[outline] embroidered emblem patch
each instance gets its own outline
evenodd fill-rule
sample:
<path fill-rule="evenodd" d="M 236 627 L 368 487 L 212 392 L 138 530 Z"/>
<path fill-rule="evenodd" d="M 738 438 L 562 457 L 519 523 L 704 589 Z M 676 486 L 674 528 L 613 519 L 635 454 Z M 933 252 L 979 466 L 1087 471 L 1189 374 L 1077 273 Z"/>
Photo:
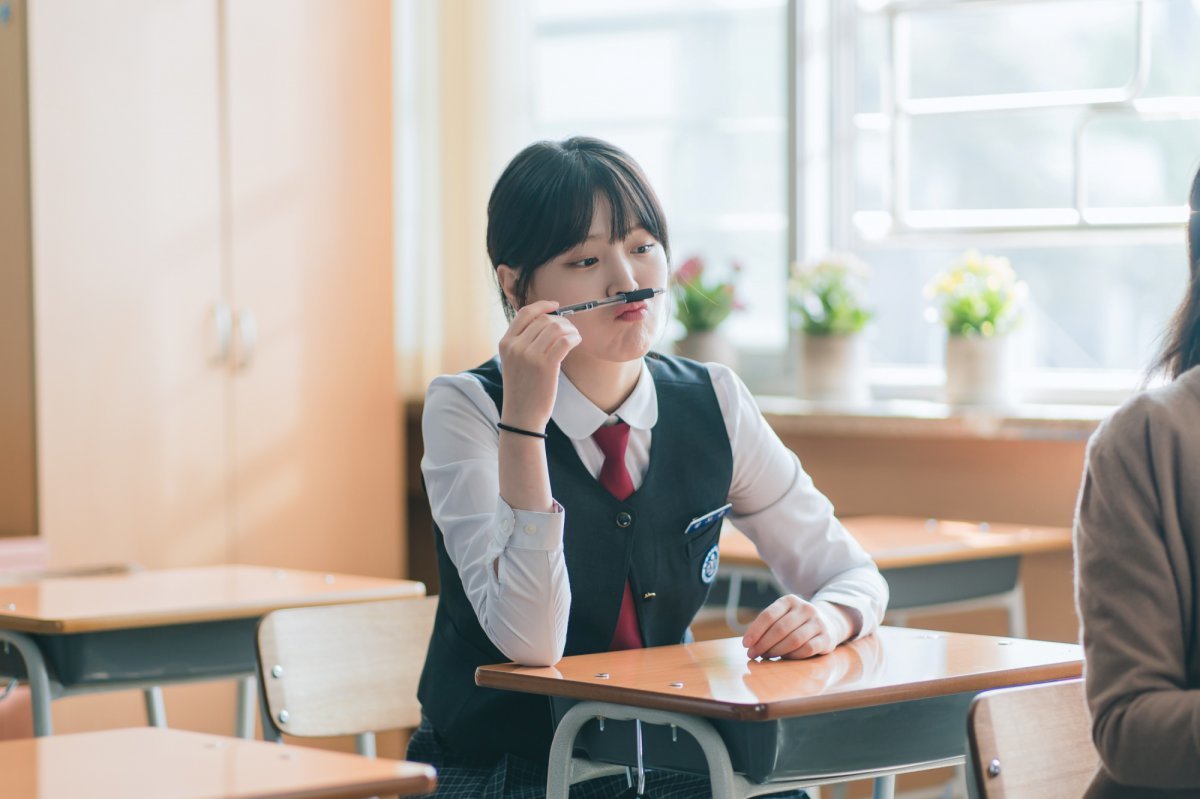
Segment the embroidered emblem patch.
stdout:
<path fill-rule="evenodd" d="M 701 568 L 700 576 L 703 582 L 707 584 L 713 582 L 718 571 L 719 559 L 719 555 L 718 546 L 714 544 L 706 555 Z"/>

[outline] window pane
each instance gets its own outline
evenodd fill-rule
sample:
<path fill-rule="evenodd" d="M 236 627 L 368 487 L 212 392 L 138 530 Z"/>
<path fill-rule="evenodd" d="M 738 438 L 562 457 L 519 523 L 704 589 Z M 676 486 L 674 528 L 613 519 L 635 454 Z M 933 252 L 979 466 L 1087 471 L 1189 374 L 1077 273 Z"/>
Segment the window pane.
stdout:
<path fill-rule="evenodd" d="M 642 165 L 664 204 L 671 231 L 674 264 L 699 254 L 717 275 L 737 260 L 745 269 L 739 280 L 739 294 L 754 312 L 735 316 L 723 328 L 737 343 L 751 347 L 782 347 L 787 334 L 781 287 L 786 273 L 785 6 L 784 2 L 719 2 L 599 3 L 576 0 L 567 4 L 541 2 L 535 45 L 537 67 L 533 85 L 536 136 L 557 139 L 576 134 L 599 136 L 627 150 Z"/>
<path fill-rule="evenodd" d="M 1200 119 L 1155 121 L 1126 117 L 1108 117 L 1095 120 L 1088 129 L 1087 146 L 1087 205 L 1092 206 L 1176 206 L 1185 204 L 1191 177 L 1200 161 Z"/>
<path fill-rule="evenodd" d="M 913 98 L 1120 87 L 1130 79 L 1134 70 L 1136 6 L 1125 2 L 1053 2 L 1008 6 L 1001 5 L 905 15 L 911 31 L 911 94 Z"/>
<path fill-rule="evenodd" d="M 1072 140 L 1077 110 L 1029 113 L 922 117 L 913 120 L 911 130 L 911 181 L 910 206 L 915 209 L 1039 208 L 1073 206 L 1073 157 Z"/>

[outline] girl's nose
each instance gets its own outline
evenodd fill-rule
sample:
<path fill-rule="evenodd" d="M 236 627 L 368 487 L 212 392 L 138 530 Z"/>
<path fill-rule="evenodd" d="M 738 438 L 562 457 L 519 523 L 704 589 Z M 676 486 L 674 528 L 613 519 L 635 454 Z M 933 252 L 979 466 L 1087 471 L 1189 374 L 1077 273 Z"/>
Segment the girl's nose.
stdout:
<path fill-rule="evenodd" d="M 627 257 L 620 257 L 614 260 L 612 273 L 610 277 L 609 296 L 635 290 L 639 287 L 632 264 Z"/>

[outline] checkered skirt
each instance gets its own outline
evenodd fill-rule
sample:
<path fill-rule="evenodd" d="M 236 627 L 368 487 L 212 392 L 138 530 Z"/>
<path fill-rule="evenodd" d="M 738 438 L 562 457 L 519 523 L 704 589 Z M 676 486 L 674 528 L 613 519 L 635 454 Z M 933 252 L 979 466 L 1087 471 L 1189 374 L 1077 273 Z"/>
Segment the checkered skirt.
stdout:
<path fill-rule="evenodd" d="M 481 767 L 457 756 L 442 744 L 425 719 L 409 741 L 407 760 L 431 764 L 437 769 L 438 791 L 425 799 L 546 799 L 547 767 L 507 753 L 492 766 Z M 655 799 L 702 799 L 711 795 L 710 783 L 707 777 L 663 771 L 647 771 L 645 796 Z M 570 799 L 613 799 L 629 790 L 627 778 L 622 775 L 613 775 L 575 784 L 570 787 Z M 772 795 L 778 799 L 807 799 L 804 791 L 794 790 Z"/>

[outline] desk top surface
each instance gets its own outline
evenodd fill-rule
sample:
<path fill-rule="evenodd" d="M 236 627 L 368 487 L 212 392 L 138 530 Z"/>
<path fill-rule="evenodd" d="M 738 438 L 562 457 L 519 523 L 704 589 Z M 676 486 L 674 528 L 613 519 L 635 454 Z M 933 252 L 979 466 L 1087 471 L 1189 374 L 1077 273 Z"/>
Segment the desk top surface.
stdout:
<path fill-rule="evenodd" d="M 885 627 L 872 636 L 841 646 L 831 654 L 807 660 L 748 661 L 740 637 L 673 646 L 567 657 L 549 668 L 530 668 L 507 664 L 478 668 L 475 681 L 486 687 L 660 709 L 708 717 L 755 721 L 807 715 L 1024 684 L 1080 677 L 1083 653 L 1079 645 Z"/>
<path fill-rule="evenodd" d="M 872 556 L 881 570 L 968 560 L 1071 550 L 1072 542 L 1071 528 L 1027 526 L 997 523 L 992 524 L 892 516 L 864 516 L 841 518 L 842 523 Z M 726 525 L 720 544 L 722 561 L 731 565 L 762 567 L 763 563 L 753 543 L 741 532 Z"/>
<path fill-rule="evenodd" d="M 435 787 L 434 769 L 428 765 L 381 759 L 370 759 L 351 754 L 158 728 L 111 730 L 0 742 L 0 766 L 6 799 L 127 799 L 131 797 L 154 797 L 158 799 L 197 799 L 220 796 L 230 799 L 302 799 L 309 797 L 344 799 L 382 795 L 410 795 L 428 793 Z"/>
<path fill-rule="evenodd" d="M 256 617 L 280 608 L 344 603 L 425 595 L 421 582 L 239 565 L 225 565 L 144 571 L 113 575 L 45 579 L 30 583 L 0 587 L 0 629 L 46 634 L 87 632 Z"/>

